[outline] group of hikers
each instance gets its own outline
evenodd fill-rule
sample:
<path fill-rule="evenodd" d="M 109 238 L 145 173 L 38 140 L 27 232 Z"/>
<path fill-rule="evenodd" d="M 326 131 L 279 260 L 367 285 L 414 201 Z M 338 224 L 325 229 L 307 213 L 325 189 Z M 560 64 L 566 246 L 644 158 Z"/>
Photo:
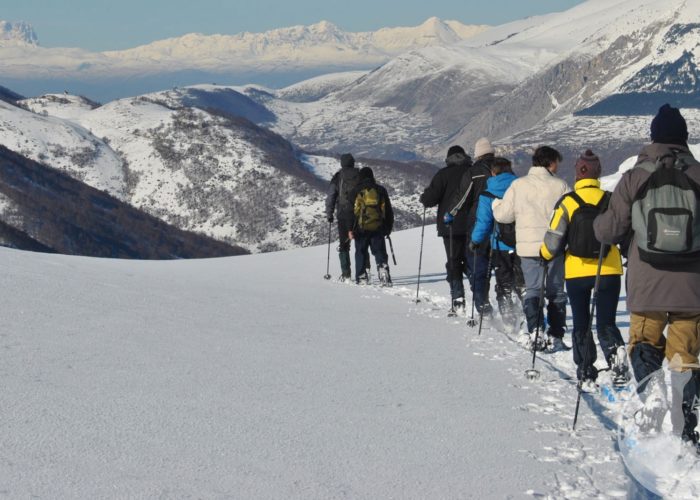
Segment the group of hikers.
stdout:
<path fill-rule="evenodd" d="M 643 148 L 634 167 L 625 173 L 612 193 L 602 190 L 600 180 L 602 169 L 600 159 L 589 148 L 576 159 L 574 189 L 557 175 L 563 156 L 549 145 L 536 148 L 528 174 L 517 178 L 508 159 L 498 156 L 487 137 L 475 143 L 474 160 L 458 144 L 448 149 L 445 167 L 438 171 L 419 199 L 425 208 L 437 207 L 437 233 L 443 240 L 447 258 L 446 273 L 451 299 L 451 316 L 465 310 L 465 275 L 473 295 L 472 303 L 483 319 L 496 315 L 489 300 L 490 280 L 494 273 L 497 305 L 503 323 L 518 329 L 518 341 L 532 351 L 554 352 L 571 349 L 564 342 L 567 300 L 573 315 L 572 344 L 580 393 L 597 390 L 597 349 L 593 339 L 591 314 L 595 315 L 597 337 L 615 385 L 628 383 L 630 363 L 641 392 L 661 367 L 665 356 L 672 370 L 674 405 L 682 409 L 682 416 L 673 419 L 674 432 L 698 448 L 697 409 L 700 392 L 700 207 L 700 164 L 689 151 L 687 123 L 678 109 L 667 104 L 661 107 L 651 123 L 651 143 Z M 372 249 L 382 285 L 391 285 L 385 241 L 393 226 L 393 214 L 387 190 L 377 184 L 370 168 L 355 169 L 352 155 L 341 156 L 341 169 L 332 179 L 326 205 L 326 217 L 331 224 L 336 211 L 340 239 L 339 254 L 343 280 L 351 279 L 350 242 L 355 239 L 356 283 L 367 283 L 368 248 Z M 627 308 L 630 313 L 629 339 L 627 348 L 616 322 L 623 270 L 626 265 Z M 660 431 L 664 413 L 641 416 L 651 420 L 648 427 Z"/>

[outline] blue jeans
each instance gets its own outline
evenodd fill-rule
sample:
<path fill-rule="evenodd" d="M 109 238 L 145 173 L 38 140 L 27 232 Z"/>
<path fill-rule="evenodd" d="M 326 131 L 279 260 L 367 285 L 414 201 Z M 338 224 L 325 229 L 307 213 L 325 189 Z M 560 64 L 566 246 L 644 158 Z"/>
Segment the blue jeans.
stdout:
<path fill-rule="evenodd" d="M 595 283 L 595 276 L 566 280 L 566 287 L 573 316 L 573 353 L 579 379 L 590 378 L 595 380 L 596 375 L 593 365 L 598 357 L 592 334 L 588 334 L 588 327 L 590 319 L 590 306 L 592 293 Z M 619 275 L 600 276 L 600 280 L 596 304 L 596 330 L 600 346 L 607 362 L 620 344 L 625 345 L 619 330 L 616 325 L 616 317 L 621 285 L 621 279 Z"/>
<path fill-rule="evenodd" d="M 566 315 L 566 302 L 567 298 L 564 288 L 564 256 L 560 256 L 549 261 L 546 267 L 542 265 L 540 258 L 528 257 L 521 257 L 521 264 L 525 285 L 525 297 L 523 303 L 524 313 L 526 317 L 529 332 L 533 332 L 538 324 L 538 317 L 540 328 L 544 327 L 544 304 L 539 304 L 539 296 L 546 270 L 545 291 L 544 295 L 547 302 L 547 322 L 549 326 L 548 334 L 560 338 L 564 335 Z"/>
<path fill-rule="evenodd" d="M 477 310 L 481 310 L 484 304 L 489 303 L 488 294 L 490 286 L 489 261 L 487 253 L 488 249 L 478 249 L 476 253 L 466 248 L 466 254 L 465 261 L 467 273 Z"/>

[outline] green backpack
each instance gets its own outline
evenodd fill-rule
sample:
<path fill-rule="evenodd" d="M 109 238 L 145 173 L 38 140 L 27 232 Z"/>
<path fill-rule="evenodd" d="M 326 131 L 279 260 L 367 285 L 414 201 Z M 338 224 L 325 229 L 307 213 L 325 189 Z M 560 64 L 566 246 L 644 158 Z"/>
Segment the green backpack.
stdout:
<path fill-rule="evenodd" d="M 357 222 L 357 227 L 363 231 L 377 231 L 382 228 L 385 216 L 385 203 L 376 187 L 368 187 L 362 189 L 358 194 L 355 201 L 354 212 Z"/>

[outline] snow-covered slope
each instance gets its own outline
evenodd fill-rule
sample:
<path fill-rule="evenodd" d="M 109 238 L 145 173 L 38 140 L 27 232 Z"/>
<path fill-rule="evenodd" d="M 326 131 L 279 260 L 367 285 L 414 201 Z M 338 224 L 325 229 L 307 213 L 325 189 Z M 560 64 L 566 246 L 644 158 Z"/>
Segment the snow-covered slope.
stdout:
<path fill-rule="evenodd" d="M 37 110 L 41 109 L 41 114 L 30 112 L 0 100 L 0 144 L 7 148 L 31 159 L 54 167 L 96 188 L 107 192 L 120 199 L 124 199 L 126 181 L 122 160 L 104 141 L 102 136 L 95 136 L 79 124 L 63 120 L 49 115 L 49 111 L 65 114 L 66 104 L 57 103 L 52 107 L 53 99 L 46 99 L 47 107 L 42 107 L 34 102 Z M 84 106 L 75 100 L 73 105 L 68 107 L 70 115 L 78 115 L 76 109 L 84 110 Z"/>
<path fill-rule="evenodd" d="M 583 397 L 576 433 L 570 432 L 576 396 L 570 352 L 538 357 L 542 380 L 529 383 L 522 373 L 531 364 L 531 356 L 498 331 L 485 329 L 479 337 L 463 321 L 444 318 L 447 301 L 442 242 L 429 226 L 425 239 L 421 304 L 414 303 L 420 229 L 394 235 L 399 266 L 393 269 L 396 286 L 390 291 L 324 282 L 326 248 L 224 259 L 154 263 L 75 258 L 0 250 L 3 278 L 0 299 L 4 327 L 1 335 L 3 386 L 0 396 L 3 489 L 8 497 L 135 498 L 172 497 L 325 498 L 649 498 L 626 473 L 613 438 L 615 412 L 595 397 Z M 627 317 L 618 316 L 625 333 Z"/>
<path fill-rule="evenodd" d="M 228 243 L 239 245 L 253 252 L 268 251 L 307 246 L 324 241 L 327 230 L 323 215 L 325 198 L 329 175 L 317 173 L 312 165 L 317 162 L 327 165 L 335 172 L 339 167 L 337 156 L 320 154 L 306 155 L 281 137 L 254 124 L 274 119 L 271 111 L 234 89 L 202 85 L 115 101 L 100 107 L 84 98 L 68 95 L 50 95 L 24 100 L 19 104 L 35 113 L 0 102 L 0 114 L 7 132 L 2 139 L 7 147 L 28 157 L 62 170 L 96 188 L 119 194 L 124 201 L 181 229 L 202 233 Z M 420 222 L 420 207 L 416 197 L 434 173 L 432 165 L 360 160 L 359 166 L 372 165 L 379 180 L 387 186 L 397 211 L 397 228 L 413 227 Z M 102 177 L 113 170 L 119 174 L 112 186 L 105 183 Z M 100 145 L 99 153 L 87 154 L 87 145 Z M 104 166 L 99 160 L 105 155 L 114 162 Z"/>

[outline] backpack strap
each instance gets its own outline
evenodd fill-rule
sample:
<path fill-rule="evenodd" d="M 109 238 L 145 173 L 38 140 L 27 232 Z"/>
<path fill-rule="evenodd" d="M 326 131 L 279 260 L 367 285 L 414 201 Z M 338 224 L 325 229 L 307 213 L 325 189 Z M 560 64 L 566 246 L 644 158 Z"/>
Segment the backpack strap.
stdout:
<path fill-rule="evenodd" d="M 483 196 L 485 196 L 490 199 L 501 199 L 489 191 L 484 191 L 480 194 Z"/>

